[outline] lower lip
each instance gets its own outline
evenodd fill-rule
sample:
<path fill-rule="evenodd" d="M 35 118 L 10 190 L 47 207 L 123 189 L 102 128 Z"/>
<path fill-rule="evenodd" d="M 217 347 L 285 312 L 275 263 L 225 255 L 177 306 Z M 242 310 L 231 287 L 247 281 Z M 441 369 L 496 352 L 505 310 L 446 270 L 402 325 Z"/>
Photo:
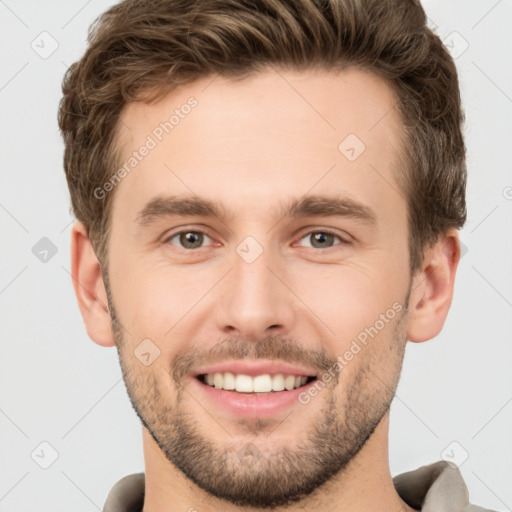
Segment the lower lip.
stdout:
<path fill-rule="evenodd" d="M 293 390 L 287 391 L 274 392 L 258 395 L 255 393 L 242 393 L 218 389 L 203 383 L 199 379 L 194 377 L 192 380 L 195 386 L 213 402 L 227 411 L 239 417 L 251 418 L 258 417 L 267 417 L 284 412 L 295 404 L 301 404 L 298 399 L 300 394 L 308 391 L 311 386 L 315 384 L 316 380 Z"/>

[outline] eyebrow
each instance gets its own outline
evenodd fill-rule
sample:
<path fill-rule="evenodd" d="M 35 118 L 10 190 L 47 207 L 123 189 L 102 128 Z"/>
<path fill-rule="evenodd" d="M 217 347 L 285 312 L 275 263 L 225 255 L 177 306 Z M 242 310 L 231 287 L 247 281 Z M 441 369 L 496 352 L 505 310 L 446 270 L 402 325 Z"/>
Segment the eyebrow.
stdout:
<path fill-rule="evenodd" d="M 148 201 L 144 207 L 138 211 L 135 221 L 139 226 L 148 226 L 158 219 L 173 216 L 196 216 L 212 218 L 216 217 L 223 221 L 233 217 L 235 213 L 230 213 L 222 206 L 216 202 L 194 196 L 159 196 Z M 370 207 L 349 198 L 311 195 L 298 199 L 291 200 L 280 209 L 281 217 L 293 217 L 298 218 L 314 216 L 322 216 L 331 217 L 336 216 L 353 218 L 369 224 L 375 224 L 377 219 L 376 213 Z"/>

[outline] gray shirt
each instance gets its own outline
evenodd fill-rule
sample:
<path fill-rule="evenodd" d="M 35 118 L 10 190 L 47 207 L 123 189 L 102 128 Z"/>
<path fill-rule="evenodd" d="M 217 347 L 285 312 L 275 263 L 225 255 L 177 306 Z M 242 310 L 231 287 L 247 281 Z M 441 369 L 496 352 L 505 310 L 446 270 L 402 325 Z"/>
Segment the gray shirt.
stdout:
<path fill-rule="evenodd" d="M 398 494 L 409 506 L 422 512 L 495 512 L 489 509 L 470 504 L 468 491 L 459 469 L 444 461 L 439 461 L 411 471 L 400 474 L 393 478 L 393 483 Z M 142 512 L 144 497 L 144 473 L 137 473 L 125 477 L 118 481 L 111 490 L 104 505 L 103 512 Z"/>

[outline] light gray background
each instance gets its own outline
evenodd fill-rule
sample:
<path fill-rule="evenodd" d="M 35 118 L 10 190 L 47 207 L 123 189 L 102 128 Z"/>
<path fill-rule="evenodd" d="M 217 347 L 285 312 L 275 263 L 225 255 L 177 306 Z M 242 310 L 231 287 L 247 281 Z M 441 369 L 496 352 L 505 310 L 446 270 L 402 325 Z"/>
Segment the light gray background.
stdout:
<path fill-rule="evenodd" d="M 70 280 L 70 203 L 62 165 L 63 148 L 56 121 L 61 81 L 66 68 L 84 52 L 87 26 L 113 2 L 102 0 L 30 1 L 0 0 L 0 72 L 1 186 L 0 207 L 1 243 L 0 306 L 1 310 L 0 405 L 1 458 L 0 479 L 0 510 L 14 512 L 59 511 L 92 512 L 100 510 L 111 486 L 124 475 L 143 470 L 141 428 L 126 395 L 115 348 L 103 349 L 88 339 L 76 302 Z M 460 74 L 461 90 L 467 116 L 466 139 L 468 150 L 468 224 L 460 235 L 468 251 L 460 261 L 453 307 L 441 336 L 423 344 L 408 344 L 403 372 L 391 413 L 390 458 L 392 475 L 450 456 L 461 462 L 461 470 L 469 488 L 471 501 L 498 510 L 512 510 L 512 193 L 512 70 L 510 64 L 512 41 L 512 2 L 505 0 L 429 0 L 423 2 L 432 25 L 452 48 Z M 51 240 L 58 252 L 42 263 L 31 250 L 44 236 Z M 51 463 L 52 452 L 45 440 L 59 455 L 47 470 L 39 466 Z M 48 57 L 54 41 L 59 47 Z"/>

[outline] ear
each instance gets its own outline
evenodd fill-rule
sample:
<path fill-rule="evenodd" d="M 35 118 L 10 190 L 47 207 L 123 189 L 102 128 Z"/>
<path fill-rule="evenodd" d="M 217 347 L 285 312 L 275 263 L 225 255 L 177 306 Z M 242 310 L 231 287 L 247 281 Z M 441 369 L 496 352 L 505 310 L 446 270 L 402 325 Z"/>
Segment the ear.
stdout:
<path fill-rule="evenodd" d="M 87 228 L 80 222 L 76 222 L 71 231 L 71 240 L 72 278 L 75 293 L 88 335 L 93 341 L 99 345 L 107 347 L 116 345 L 112 332 L 110 315 L 108 311 L 106 291 L 104 285 L 100 265 L 88 236 Z"/>
<path fill-rule="evenodd" d="M 425 251 L 422 269 L 416 273 L 412 281 L 409 309 L 408 340 L 415 342 L 422 342 L 432 339 L 441 331 L 447 316 L 453 296 L 455 275 L 460 259 L 460 243 L 457 229 L 450 229 L 444 235 L 440 236 L 437 242 Z"/>

